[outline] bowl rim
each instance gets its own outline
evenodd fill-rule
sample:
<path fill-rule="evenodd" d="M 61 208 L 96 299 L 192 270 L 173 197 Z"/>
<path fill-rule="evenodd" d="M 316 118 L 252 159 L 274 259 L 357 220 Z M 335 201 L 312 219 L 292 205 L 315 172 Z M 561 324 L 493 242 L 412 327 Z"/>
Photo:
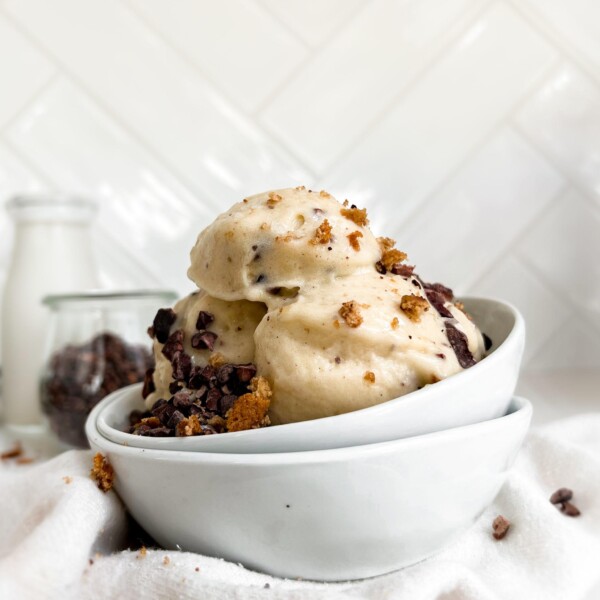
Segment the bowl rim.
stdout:
<path fill-rule="evenodd" d="M 424 447 L 446 443 L 458 438 L 469 437 L 475 433 L 492 432 L 497 429 L 520 428 L 528 429 L 533 411 L 532 402 L 521 396 L 512 396 L 509 412 L 501 417 L 430 433 L 388 441 L 356 446 L 329 449 L 292 452 L 247 454 L 196 452 L 192 451 L 134 447 L 114 442 L 103 436 L 96 427 L 96 418 L 87 420 L 85 428 L 86 434 L 91 444 L 101 448 L 104 452 L 131 457 L 144 457 L 150 460 L 170 461 L 176 463 L 195 463 L 230 464 L 256 466 L 300 464 L 311 464 L 323 462 L 336 462 L 393 451 L 397 452 L 405 448 Z"/>
<path fill-rule="evenodd" d="M 277 430 L 279 435 L 284 435 L 285 431 L 291 432 L 312 422 L 320 422 L 331 423 L 333 418 L 342 428 L 345 422 L 355 418 L 368 418 L 372 414 L 383 411 L 392 411 L 395 406 L 402 404 L 418 403 L 424 394 L 430 394 L 433 389 L 450 392 L 453 386 L 461 386 L 466 379 L 478 376 L 482 370 L 490 368 L 510 350 L 515 340 L 523 336 L 525 326 L 523 317 L 517 308 L 511 303 L 498 299 L 474 296 L 461 297 L 462 302 L 481 302 L 499 306 L 507 310 L 513 318 L 513 323 L 511 329 L 505 339 L 494 351 L 472 367 L 461 371 L 437 383 L 433 386 L 428 386 L 390 400 L 351 412 L 303 422 L 274 425 L 271 430 Z M 93 413 L 97 415 L 96 420 L 111 406 L 127 394 L 132 393 L 133 389 L 142 387 L 139 383 L 115 391 L 100 402 L 92 411 L 90 419 Z M 161 449 L 169 447 L 177 447 L 184 451 L 187 443 L 198 447 L 198 437 L 174 438 L 169 437 L 153 439 L 155 446 L 149 444 L 142 447 L 146 448 Z M 218 436 L 226 436 L 228 440 L 242 439 L 255 436 L 260 430 L 247 430 L 236 432 L 227 432 Z M 124 444 L 131 440 L 135 446 L 136 436 L 115 428 L 105 422 L 106 428 L 117 432 L 122 439 L 119 443 L 113 439 L 115 443 Z M 204 444 L 209 451 L 212 436 L 204 436 Z M 491 367 L 489 359 L 494 356 L 498 357 L 491 361 Z M 105 433 L 101 433 L 102 437 L 106 437 Z"/>

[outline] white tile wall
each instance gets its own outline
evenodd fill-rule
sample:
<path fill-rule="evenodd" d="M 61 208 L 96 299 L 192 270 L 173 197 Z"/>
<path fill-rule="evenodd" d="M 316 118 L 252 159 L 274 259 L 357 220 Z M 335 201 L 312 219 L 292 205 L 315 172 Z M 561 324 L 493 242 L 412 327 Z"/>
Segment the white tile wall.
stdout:
<path fill-rule="evenodd" d="M 600 366 L 600 4 L 595 0 L 261 0 L 0 0 L 0 203 L 19 190 L 57 188 L 93 195 L 101 205 L 96 241 L 105 285 L 124 287 L 162 285 L 186 292 L 187 253 L 198 231 L 221 210 L 248 193 L 299 183 L 325 188 L 370 208 L 374 229 L 395 236 L 425 277 L 445 281 L 461 292 L 505 297 L 522 308 L 528 323 L 527 366 L 534 370 L 573 365 Z M 8 264 L 11 230 L 4 212 L 0 210 L 0 279 Z"/>

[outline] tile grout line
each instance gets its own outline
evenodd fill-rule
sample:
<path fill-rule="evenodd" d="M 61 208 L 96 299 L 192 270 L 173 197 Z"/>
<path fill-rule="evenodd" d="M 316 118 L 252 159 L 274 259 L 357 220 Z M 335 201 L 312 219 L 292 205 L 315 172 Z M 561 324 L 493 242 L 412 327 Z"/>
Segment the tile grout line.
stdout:
<path fill-rule="evenodd" d="M 385 119 L 402 98 L 412 91 L 419 83 L 435 66 L 440 58 L 473 24 L 495 4 L 497 4 L 497 0 L 483 0 L 482 4 L 476 9 L 465 9 L 450 28 L 450 32 L 440 46 L 430 50 L 428 58 L 419 70 L 407 83 L 373 118 L 369 120 L 363 128 L 355 134 L 349 143 L 327 164 L 323 166 L 317 174 L 318 178 L 322 179 L 326 172 L 334 171 L 337 167 L 356 145 L 363 143 L 373 129 Z M 261 118 L 261 122 L 265 127 L 267 132 L 279 142 L 283 143 L 282 135 L 269 126 Z"/>
<path fill-rule="evenodd" d="M 282 29 L 305 49 L 308 53 L 312 52 L 313 48 L 291 27 L 275 13 L 261 0 L 251 0 L 252 4 L 255 6 L 265 14 L 268 14 L 270 18 L 278 24 Z M 127 0 L 129 3 L 131 0 Z"/>
<path fill-rule="evenodd" d="M 530 227 L 548 210 L 548 206 L 553 206 L 560 202 L 561 198 L 566 197 L 570 188 L 569 183 L 564 179 L 557 192 L 523 225 L 521 230 L 516 235 L 511 237 L 510 244 L 500 249 L 497 257 L 492 260 L 483 273 L 478 276 L 472 283 L 467 286 L 468 290 L 471 291 L 478 286 L 485 277 L 498 266 L 502 264 L 502 258 L 508 254 L 506 250 L 513 246 L 516 248 L 529 232 Z M 516 251 L 509 253 L 520 258 L 520 257 Z M 545 286 L 546 280 L 540 280 Z"/>
<path fill-rule="evenodd" d="M 8 130 L 12 127 L 23 117 L 24 117 L 46 92 L 54 86 L 60 79 L 61 73 L 56 69 L 43 84 L 23 103 L 21 105 L 17 112 L 10 117 L 0 128 L 0 135 L 4 138 L 6 138 L 8 134 Z"/>
<path fill-rule="evenodd" d="M 334 37 L 325 39 L 314 46 L 308 46 L 309 51 L 304 59 L 284 78 L 258 107 L 251 113 L 257 123 L 260 123 L 259 118 L 261 113 L 265 111 L 268 107 L 303 69 L 313 60 L 315 56 L 334 41 L 358 16 L 363 11 L 372 4 L 372 0 L 365 0 L 348 16 L 341 22 L 339 28 Z M 254 0 L 259 4 L 280 23 L 285 23 L 264 4 L 262 0 Z"/>
<path fill-rule="evenodd" d="M 582 196 L 590 209 L 595 212 L 599 211 L 598 203 L 593 197 L 593 193 L 591 192 L 575 178 L 571 174 L 569 169 L 562 165 L 560 161 L 539 142 L 528 133 L 516 119 L 510 122 L 511 127 L 538 152 L 569 184 L 572 187 Z"/>
<path fill-rule="evenodd" d="M 203 197 L 212 210 L 219 211 L 222 207 L 213 198 L 212 194 L 207 192 L 204 188 L 199 188 L 195 185 L 171 163 L 169 159 L 161 154 L 141 136 L 99 96 L 54 55 L 52 51 L 43 44 L 15 19 L 0 4 L 0 13 L 4 15 L 34 47 L 43 53 L 59 71 L 61 77 L 72 83 L 84 93 L 104 115 L 118 125 L 119 129 L 126 133 L 129 138 L 147 152 L 150 157 L 161 166 L 167 174 L 179 183 L 194 198 Z"/>
<path fill-rule="evenodd" d="M 482 148 L 504 129 L 511 129 L 510 124 L 510 120 L 507 124 L 507 115 L 511 114 L 512 108 L 504 114 L 496 119 L 493 123 L 490 130 L 482 135 L 464 155 L 461 159 L 421 200 L 419 204 L 424 203 L 430 203 L 433 198 L 442 192 L 443 189 L 472 161 Z M 417 218 L 421 207 L 418 205 L 411 210 L 403 220 L 394 224 L 395 228 L 405 227 Z M 544 81 L 548 74 L 555 68 L 555 64 L 551 64 L 536 79 L 531 85 L 532 90 L 538 86 L 538 80 Z"/>
<path fill-rule="evenodd" d="M 204 71 L 194 60 L 176 46 L 140 12 L 132 5 L 130 0 L 123 0 L 122 6 L 138 19 L 143 26 L 155 36 L 172 52 L 208 83 L 221 98 L 229 104 L 234 110 L 242 115 L 247 119 L 268 138 L 271 142 L 275 141 L 277 145 L 282 147 L 298 164 L 302 169 L 306 171 L 314 178 L 315 174 L 311 168 L 294 152 L 284 145 L 267 134 L 254 117 L 256 110 L 246 111 L 235 102 L 225 90 L 208 75 Z M 307 60 L 308 55 L 293 69 L 296 70 Z"/>
<path fill-rule="evenodd" d="M 8 138 L 2 137 L 2 142 L 29 171 L 42 183 L 47 187 L 48 192 L 59 190 L 63 186 L 58 186 L 56 181 L 45 171 L 39 168 L 37 164 L 30 160 L 28 156 L 22 153 L 20 149 Z M 136 258 L 119 239 L 112 235 L 109 229 L 103 226 L 95 228 L 99 235 L 103 236 L 108 242 L 119 248 L 138 265 L 145 277 L 150 277 L 152 281 L 159 283 L 158 275 L 148 270 L 141 261 Z"/>
<path fill-rule="evenodd" d="M 593 67 L 589 66 L 592 63 L 576 47 L 571 45 L 567 38 L 546 19 L 543 14 L 530 6 L 526 6 L 514 0 L 504 0 L 504 2 L 510 5 L 521 17 L 531 27 L 550 44 L 554 46 L 558 46 L 567 59 L 577 64 L 579 68 L 598 84 L 600 84 L 600 76 Z"/>

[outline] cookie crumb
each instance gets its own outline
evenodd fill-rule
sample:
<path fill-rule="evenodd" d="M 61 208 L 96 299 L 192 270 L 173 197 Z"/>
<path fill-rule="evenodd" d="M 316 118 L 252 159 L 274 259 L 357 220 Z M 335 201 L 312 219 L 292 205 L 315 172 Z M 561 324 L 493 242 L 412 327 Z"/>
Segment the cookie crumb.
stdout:
<path fill-rule="evenodd" d="M 144 546 L 142 546 L 139 550 L 139 552 L 137 556 L 135 557 L 138 559 L 142 559 L 146 557 L 147 553 L 147 548 Z"/>
<path fill-rule="evenodd" d="M 331 232 L 332 228 L 328 220 L 324 218 L 324 220 L 317 228 L 314 236 L 309 243 L 313 245 L 322 244 L 327 244 L 331 241 L 332 237 Z"/>
<path fill-rule="evenodd" d="M 359 231 L 358 230 L 351 233 L 346 236 L 347 237 L 352 248 L 356 251 L 360 251 L 360 244 L 358 238 L 362 238 L 363 234 Z"/>
<path fill-rule="evenodd" d="M 113 467 L 110 464 L 105 456 L 100 453 L 96 453 L 93 459 L 93 465 L 90 474 L 91 478 L 95 481 L 99 489 L 105 493 L 109 491 L 113 486 L 115 476 Z"/>
<path fill-rule="evenodd" d="M 23 453 L 23 449 L 21 444 L 18 440 L 11 449 L 5 451 L 0 454 L 0 460 L 6 460 L 20 457 Z"/>
<path fill-rule="evenodd" d="M 391 322 L 390 324 L 392 329 L 394 330 L 398 329 L 399 325 L 399 321 L 397 317 L 394 317 Z"/>
<path fill-rule="evenodd" d="M 164 556 L 163 559 L 163 565 L 167 566 L 168 565 L 170 564 L 170 558 L 168 556 Z"/>
<path fill-rule="evenodd" d="M 299 186 L 298 186 L 294 188 L 297 191 L 303 191 L 307 188 L 303 185 Z"/>
<path fill-rule="evenodd" d="M 223 365 L 227 362 L 225 358 L 222 353 L 216 352 L 212 354 L 211 355 L 208 360 L 208 364 L 213 367 L 217 368 Z"/>
<path fill-rule="evenodd" d="M 266 205 L 267 203 L 268 208 L 272 209 L 282 200 L 282 196 L 274 192 L 270 192 L 268 195 L 268 199 Z"/>
<path fill-rule="evenodd" d="M 327 191 L 323 190 L 322 189 L 319 193 L 319 196 L 325 198 L 330 198 L 331 196 Z"/>
<path fill-rule="evenodd" d="M 367 213 L 366 209 L 358 209 L 354 204 L 350 208 L 342 208 L 339 213 L 346 218 L 350 220 L 359 226 L 367 226 L 369 222 L 367 218 Z M 347 206 L 347 201 L 345 201 L 344 206 L 345 207 Z"/>
<path fill-rule="evenodd" d="M 510 521 L 503 516 L 499 514 L 494 520 L 492 525 L 493 531 L 493 537 L 497 540 L 503 539 L 506 535 L 511 525 Z"/>
<path fill-rule="evenodd" d="M 401 299 L 400 308 L 412 322 L 420 322 L 423 313 L 429 310 L 429 303 L 425 298 L 414 295 L 403 295 Z"/>
<path fill-rule="evenodd" d="M 64 476 L 62 479 L 67 485 L 72 483 L 73 479 L 71 476 Z"/>
<path fill-rule="evenodd" d="M 188 418 L 183 418 L 176 426 L 176 437 L 184 437 L 196 435 L 199 435 L 202 431 L 201 425 L 197 415 L 192 415 Z"/>
<path fill-rule="evenodd" d="M 250 387 L 252 391 L 237 398 L 226 416 L 227 431 L 239 431 L 261 427 L 269 423 L 269 418 L 267 414 L 270 403 L 270 399 L 272 394 L 270 385 L 267 379 L 263 377 L 255 377 L 251 380 Z"/>
<path fill-rule="evenodd" d="M 364 373 L 363 379 L 369 383 L 371 384 L 375 383 L 375 375 L 373 372 L 369 371 L 368 371 Z"/>
<path fill-rule="evenodd" d="M 339 314 L 344 320 L 349 327 L 353 328 L 357 328 L 362 324 L 363 320 L 360 312 L 358 303 L 353 300 L 346 302 L 344 302 L 338 312 Z"/>

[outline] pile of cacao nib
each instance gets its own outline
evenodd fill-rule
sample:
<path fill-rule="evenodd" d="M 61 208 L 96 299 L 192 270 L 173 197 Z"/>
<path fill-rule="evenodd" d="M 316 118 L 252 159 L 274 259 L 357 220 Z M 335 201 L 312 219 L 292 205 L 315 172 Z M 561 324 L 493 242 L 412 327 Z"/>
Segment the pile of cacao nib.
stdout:
<path fill-rule="evenodd" d="M 84 448 L 88 445 L 84 429 L 86 418 L 94 406 L 107 395 L 120 388 L 142 381 L 146 372 L 153 364 L 153 357 L 148 348 L 140 345 L 131 345 L 116 335 L 106 332 L 98 335 L 88 342 L 80 345 L 68 345 L 53 354 L 42 379 L 41 390 L 42 407 L 48 418 L 52 429 L 62 441 L 70 445 Z"/>
<path fill-rule="evenodd" d="M 184 329 L 170 330 L 177 317 L 173 309 L 160 309 L 148 331 L 149 335 L 163 345 L 162 354 L 170 361 L 173 373 L 169 390 L 171 397 L 157 400 L 149 412 L 131 411 L 129 432 L 137 435 L 157 437 L 183 435 L 207 435 L 226 431 L 226 415 L 238 397 L 250 392 L 249 385 L 256 372 L 255 364 L 239 364 L 227 363 L 218 365 L 194 366 L 190 355 L 185 352 L 183 347 Z M 190 340 L 193 348 L 213 350 L 218 335 L 208 329 L 215 317 L 210 313 L 200 310 L 196 324 L 196 332 Z M 146 372 L 142 394 L 144 399 L 155 390 L 152 368 Z M 200 431 L 185 434 L 185 428 L 178 425 L 195 415 L 200 422 Z"/>

